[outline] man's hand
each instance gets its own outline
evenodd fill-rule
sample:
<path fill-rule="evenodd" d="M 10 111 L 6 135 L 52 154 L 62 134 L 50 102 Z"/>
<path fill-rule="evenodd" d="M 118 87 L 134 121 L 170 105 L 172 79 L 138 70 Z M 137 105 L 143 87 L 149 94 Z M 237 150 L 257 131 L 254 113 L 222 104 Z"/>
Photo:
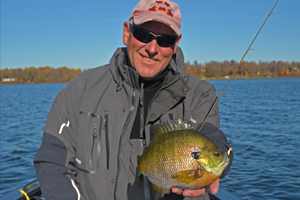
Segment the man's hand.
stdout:
<path fill-rule="evenodd" d="M 177 194 L 193 198 L 194 197 L 203 196 L 206 192 L 205 188 L 202 188 L 194 190 L 185 190 L 177 188 L 172 188 L 172 192 Z M 219 186 L 219 182 L 220 178 L 218 178 L 218 179 L 209 185 L 209 189 L 212 194 L 216 194 L 218 192 Z"/>

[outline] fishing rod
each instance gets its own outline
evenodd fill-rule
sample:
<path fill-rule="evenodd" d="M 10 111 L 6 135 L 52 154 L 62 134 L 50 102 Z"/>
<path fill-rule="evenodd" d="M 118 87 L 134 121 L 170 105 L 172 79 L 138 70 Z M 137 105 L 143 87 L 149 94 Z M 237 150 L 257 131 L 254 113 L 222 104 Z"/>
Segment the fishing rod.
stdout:
<path fill-rule="evenodd" d="M 243 56 L 239 63 L 230 77 L 222 91 L 218 97 L 213 104 L 207 115 L 204 120 L 202 124 L 198 130 L 199 131 L 201 130 L 204 124 L 207 120 L 212 111 L 216 105 L 220 98 L 223 94 L 224 91 L 228 85 L 235 73 L 238 68 L 242 62 L 244 58 L 248 52 L 249 50 L 253 50 L 251 49 L 250 49 L 257 37 L 260 32 L 265 24 L 267 20 L 270 16 L 272 13 L 272 12 L 277 4 L 279 0 L 277 0 L 275 4 L 265 20 L 261 27 L 252 41 L 250 45 Z"/>

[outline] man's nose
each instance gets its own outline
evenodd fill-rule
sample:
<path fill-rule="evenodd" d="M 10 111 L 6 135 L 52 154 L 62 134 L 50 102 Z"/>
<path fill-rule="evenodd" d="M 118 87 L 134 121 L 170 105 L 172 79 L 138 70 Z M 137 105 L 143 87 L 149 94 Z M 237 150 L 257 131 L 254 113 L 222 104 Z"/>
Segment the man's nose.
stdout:
<path fill-rule="evenodd" d="M 151 42 L 147 43 L 145 48 L 147 52 L 151 55 L 154 55 L 158 53 L 159 49 L 159 47 L 157 43 L 156 39 L 153 39 Z"/>

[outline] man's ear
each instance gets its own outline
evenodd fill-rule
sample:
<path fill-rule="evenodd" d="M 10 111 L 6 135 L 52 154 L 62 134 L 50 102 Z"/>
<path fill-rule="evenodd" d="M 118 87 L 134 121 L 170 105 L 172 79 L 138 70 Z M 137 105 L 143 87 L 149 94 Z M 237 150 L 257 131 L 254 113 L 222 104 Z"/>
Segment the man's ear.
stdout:
<path fill-rule="evenodd" d="M 124 22 L 123 29 L 123 44 L 127 46 L 129 38 L 130 32 L 130 26 L 129 22 Z"/>
<path fill-rule="evenodd" d="M 175 43 L 174 48 L 173 54 L 175 54 L 177 49 L 177 45 L 178 46 L 180 39 L 181 41 L 182 34 L 180 34 Z"/>

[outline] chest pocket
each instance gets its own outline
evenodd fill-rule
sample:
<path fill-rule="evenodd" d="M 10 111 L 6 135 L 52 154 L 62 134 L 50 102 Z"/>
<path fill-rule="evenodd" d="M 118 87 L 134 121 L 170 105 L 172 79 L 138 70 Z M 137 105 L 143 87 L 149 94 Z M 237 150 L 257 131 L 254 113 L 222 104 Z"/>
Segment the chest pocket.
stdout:
<path fill-rule="evenodd" d="M 103 127 L 102 121 L 102 117 L 93 113 L 80 111 L 79 120 L 80 121 L 79 128 L 78 140 L 76 158 L 76 162 L 78 170 L 90 174 L 95 174 L 99 170 L 100 160 L 101 149 L 102 125 Z"/>
<path fill-rule="evenodd" d="M 159 123 L 161 123 L 165 122 L 169 120 L 173 120 L 177 121 L 178 119 L 185 120 L 184 118 L 183 109 L 181 104 L 177 105 L 179 106 L 173 108 L 173 109 L 170 110 L 166 113 L 162 115 L 159 121 Z"/>

